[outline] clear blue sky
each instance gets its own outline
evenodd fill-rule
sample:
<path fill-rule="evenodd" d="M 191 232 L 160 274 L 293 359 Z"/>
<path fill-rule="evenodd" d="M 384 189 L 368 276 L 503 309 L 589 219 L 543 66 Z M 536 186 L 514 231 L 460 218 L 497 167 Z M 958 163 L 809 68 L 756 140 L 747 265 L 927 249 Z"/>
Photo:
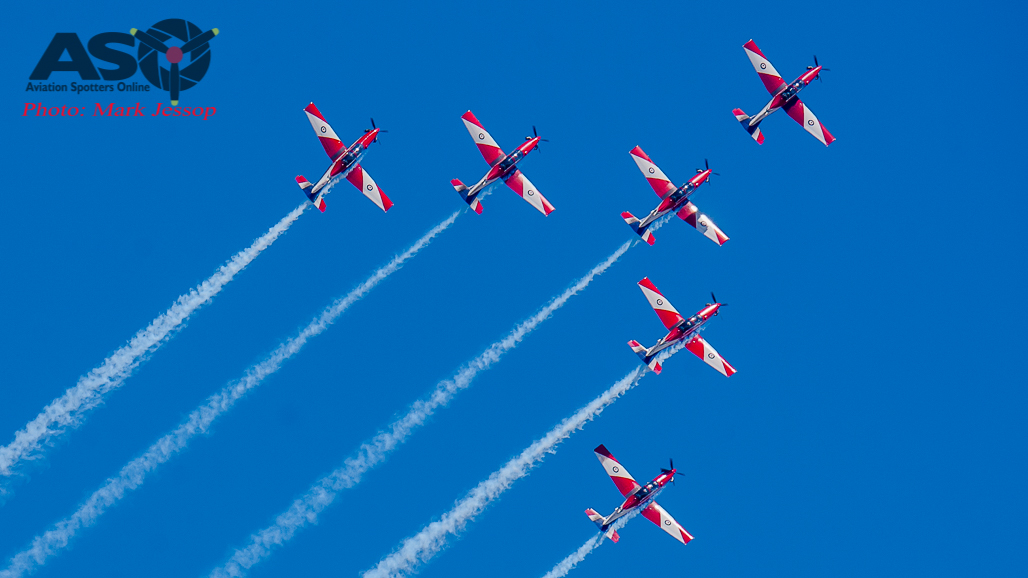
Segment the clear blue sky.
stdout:
<path fill-rule="evenodd" d="M 42 569 L 40 576 L 191 576 L 205 574 L 398 413 L 631 236 L 618 213 L 645 214 L 657 201 L 627 153 L 639 144 L 674 181 L 685 181 L 706 157 L 721 175 L 694 198 L 732 239 L 720 248 L 677 220 L 659 230 L 655 247 L 640 246 L 552 318 L 310 527 L 250 575 L 357 575 L 512 456 L 636 365 L 626 340 L 653 342 L 663 330 L 634 283 L 647 274 L 683 312 L 697 310 L 713 289 L 728 306 L 704 335 L 740 372 L 728 380 L 684 352 L 602 415 L 499 500 L 421 574 L 427 577 L 541 575 L 591 535 L 586 506 L 608 513 L 621 499 L 590 450 L 602 442 L 638 477 L 651 478 L 672 456 L 682 475 L 660 501 L 697 539 L 684 548 L 640 518 L 573 572 L 591 576 L 1015 575 L 1025 570 L 1025 461 L 1025 213 L 1022 66 L 1024 6 L 1014 3 L 757 3 L 412 4 L 293 2 L 286 9 L 190 2 L 160 7 L 107 1 L 7 7 L 0 42 L 4 52 L 0 216 L 0 439 L 2 443 L 104 357 L 304 199 L 292 177 L 317 178 L 328 162 L 301 109 L 313 100 L 347 144 L 367 128 L 369 115 L 388 131 L 363 164 L 397 205 L 386 215 L 343 182 L 330 194 L 325 215 L 309 211 L 75 431 L 29 468 L 0 512 L 0 555 L 5 562 L 209 396 L 461 204 L 448 180 L 474 181 L 487 169 L 458 117 L 470 107 L 504 148 L 516 146 L 535 124 L 549 142 L 523 162 L 524 171 L 557 208 L 547 219 L 503 188 L 382 285 L 193 444 Z M 96 33 L 146 27 L 168 17 L 220 28 L 207 78 L 182 96 L 184 104 L 218 107 L 212 120 L 21 118 L 28 75 L 55 32 Z M 826 149 L 781 113 L 764 122 L 765 145 L 753 143 L 730 115 L 734 106 L 755 113 L 768 98 L 740 46 L 752 37 L 788 80 L 817 58 L 831 70 L 802 97 L 839 141 Z M 97 95 L 43 95 L 44 103 L 92 106 Z M 162 93 L 113 100 L 155 108 Z"/>

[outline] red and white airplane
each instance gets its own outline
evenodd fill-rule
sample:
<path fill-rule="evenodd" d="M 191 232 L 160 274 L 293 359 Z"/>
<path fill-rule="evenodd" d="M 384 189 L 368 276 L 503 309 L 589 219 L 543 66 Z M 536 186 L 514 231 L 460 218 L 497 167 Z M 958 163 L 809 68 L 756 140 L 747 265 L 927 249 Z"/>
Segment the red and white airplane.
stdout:
<path fill-rule="evenodd" d="M 725 376 L 732 376 L 737 370 L 719 355 L 711 345 L 699 335 L 699 331 L 705 323 L 718 314 L 719 308 L 724 305 L 717 302 L 712 292 L 713 303 L 708 303 L 705 307 L 689 318 L 685 318 L 673 307 L 648 278 L 644 278 L 638 284 L 649 303 L 669 332 L 653 346 L 647 349 L 634 339 L 628 342 L 633 351 L 658 375 L 663 369 L 656 359 L 658 353 L 684 340 L 687 349 Z"/>
<path fill-rule="evenodd" d="M 324 189 L 329 182 L 338 177 L 344 177 L 380 208 L 387 212 L 393 205 L 392 201 L 384 194 L 375 182 L 359 163 L 370 144 L 377 141 L 379 132 L 387 132 L 376 128 L 372 119 L 372 129 L 366 129 L 364 134 L 348 148 L 344 146 L 315 105 L 311 102 L 304 110 L 321 143 L 332 162 L 330 166 L 318 182 L 312 186 L 303 176 L 297 176 L 296 181 L 309 199 L 321 212 L 325 212 Z"/>
<path fill-rule="evenodd" d="M 814 59 L 815 65 L 807 67 L 807 71 L 790 84 L 786 84 L 780 75 L 752 40 L 742 46 L 772 98 L 756 116 L 750 117 L 738 108 L 732 110 L 737 119 L 758 144 L 763 144 L 764 138 L 758 126 L 768 115 L 782 108 L 809 133 L 827 146 L 836 139 L 820 122 L 813 113 L 796 95 L 815 79 L 820 79 L 820 72 L 829 70 L 818 65 L 816 55 Z"/>
<path fill-rule="evenodd" d="M 729 239 L 713 222 L 707 215 L 700 213 L 698 208 L 689 199 L 699 186 L 710 181 L 711 175 L 720 175 L 712 172 L 707 162 L 705 169 L 696 169 L 697 174 L 681 186 L 677 188 L 643 151 L 637 146 L 629 152 L 656 194 L 662 199 L 659 205 L 641 221 L 629 212 L 624 212 L 620 215 L 638 235 L 651 246 L 656 242 L 653 234 L 648 229 L 651 224 L 670 212 L 676 212 L 679 217 L 687 222 L 708 238 L 721 245 Z"/>
<path fill-rule="evenodd" d="M 516 166 L 528 153 L 538 148 L 540 141 L 547 141 L 538 137 L 533 125 L 534 136 L 528 138 L 509 155 L 505 154 L 471 111 L 467 111 L 461 118 L 484 158 L 491 167 L 484 177 L 469 189 L 458 179 L 451 180 L 452 185 L 468 205 L 478 214 L 482 214 L 482 206 L 477 196 L 483 189 L 500 178 L 516 193 L 545 215 L 549 215 L 555 209 L 538 191 Z"/>
<path fill-rule="evenodd" d="M 673 482 L 676 471 L 672 460 L 670 469 L 661 468 L 661 474 L 642 487 L 602 444 L 594 450 L 598 459 L 619 490 L 626 499 L 615 511 L 605 518 L 592 509 L 585 510 L 586 514 L 600 529 L 603 533 L 615 543 L 619 541 L 619 537 L 615 529 L 611 527 L 616 520 L 634 511 L 641 510 L 639 513 L 685 545 L 694 538 L 654 500 L 669 482 Z"/>

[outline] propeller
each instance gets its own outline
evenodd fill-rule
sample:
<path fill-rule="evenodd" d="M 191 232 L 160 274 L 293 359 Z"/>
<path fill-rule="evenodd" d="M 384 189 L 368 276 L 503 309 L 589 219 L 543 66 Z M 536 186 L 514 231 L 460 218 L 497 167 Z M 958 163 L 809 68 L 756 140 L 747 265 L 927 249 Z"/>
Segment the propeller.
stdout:
<path fill-rule="evenodd" d="M 533 138 L 538 138 L 538 134 L 535 125 L 532 126 L 533 130 L 533 136 L 527 136 L 526 135 L 525 140 L 530 140 Z M 548 139 L 540 138 L 539 141 L 544 142 L 549 142 L 549 140 Z M 535 149 L 539 149 L 540 148 L 537 142 Z"/>
<path fill-rule="evenodd" d="M 696 173 L 701 173 L 705 170 L 710 170 L 709 163 L 708 159 L 705 158 L 705 169 L 696 169 Z M 710 175 L 708 175 L 707 180 L 706 178 L 705 182 L 710 183 L 711 182 Z M 710 174 L 720 176 L 720 174 L 715 172 L 713 172 Z"/>
<path fill-rule="evenodd" d="M 713 292 L 711 292 L 712 302 L 712 303 L 707 305 L 709 306 L 709 305 L 718 303 L 718 302 Z M 723 307 L 728 305 L 720 302 L 720 307 Z M 715 312 L 713 316 L 717 316 L 719 312 Z"/>
<path fill-rule="evenodd" d="M 671 474 L 674 469 L 673 462 L 673 458 L 669 458 L 669 468 L 661 468 L 661 472 L 665 474 Z M 673 476 L 671 480 L 671 481 L 674 486 L 675 481 Z"/>
<path fill-rule="evenodd" d="M 370 118 L 372 129 L 365 129 L 364 133 L 368 133 L 377 128 L 376 126 L 373 118 Z M 387 133 L 388 131 L 389 130 L 382 129 L 378 132 L 381 133 Z M 378 142 L 378 139 L 377 134 L 374 142 Z"/>
<path fill-rule="evenodd" d="M 174 107 L 179 103 L 180 81 L 180 73 L 179 64 L 186 52 L 191 52 L 212 39 L 219 34 L 219 30 L 214 28 L 195 37 L 180 47 L 169 47 L 153 36 L 146 32 L 133 28 L 129 32 L 143 44 L 160 53 L 164 54 L 170 65 L 169 89 L 171 103 Z"/>
<path fill-rule="evenodd" d="M 813 66 L 807 66 L 807 70 L 811 70 L 819 66 L 817 57 L 814 54 L 814 59 L 815 65 Z M 821 70 L 816 78 L 820 81 L 824 82 L 821 78 L 820 72 L 830 71 L 830 69 L 826 68 L 821 68 Z"/>

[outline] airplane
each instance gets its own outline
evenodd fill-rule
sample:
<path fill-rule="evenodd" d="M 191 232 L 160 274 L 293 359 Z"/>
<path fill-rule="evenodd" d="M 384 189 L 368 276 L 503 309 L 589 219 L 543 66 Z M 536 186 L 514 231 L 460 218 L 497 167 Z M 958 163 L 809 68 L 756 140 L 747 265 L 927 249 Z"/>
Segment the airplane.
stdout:
<path fill-rule="evenodd" d="M 377 141 L 380 132 L 387 132 L 376 127 L 372 118 L 372 129 L 366 129 L 364 134 L 348 148 L 344 146 L 318 109 L 312 101 L 304 110 L 321 143 L 332 162 L 330 166 L 318 182 L 313 185 L 302 176 L 297 176 L 295 180 L 313 205 L 324 213 L 326 207 L 324 199 L 325 187 L 330 181 L 340 176 L 344 177 L 380 208 L 387 212 L 393 205 L 392 201 L 384 194 L 375 182 L 359 163 L 370 144 Z"/>
<path fill-rule="evenodd" d="M 675 211 L 677 215 L 720 246 L 729 239 L 705 214 L 699 212 L 698 208 L 689 199 L 699 186 L 710 181 L 711 175 L 720 175 L 712 172 L 705 159 L 705 169 L 696 169 L 697 174 L 681 186 L 677 188 L 643 151 L 637 146 L 629 152 L 633 159 L 653 189 L 663 201 L 641 221 L 629 212 L 624 212 L 620 215 L 638 235 L 651 246 L 656 242 L 653 233 L 647 229 L 652 223 L 669 213 Z"/>
<path fill-rule="evenodd" d="M 555 209 L 538 191 L 516 166 L 527 154 L 539 147 L 539 142 L 547 140 L 539 137 L 533 125 L 533 136 L 528 138 L 508 156 L 502 150 L 469 109 L 461 118 L 484 158 L 491 168 L 483 178 L 470 188 L 466 186 L 458 179 L 452 179 L 451 183 L 462 198 L 477 214 L 482 214 L 482 205 L 477 195 L 485 188 L 499 179 L 530 204 L 545 215 L 549 215 Z"/>
<path fill-rule="evenodd" d="M 694 315 L 686 319 L 674 308 L 647 277 L 637 283 L 651 306 L 669 332 L 653 346 L 647 349 L 634 339 L 627 343 L 632 349 L 657 375 L 663 369 L 656 359 L 658 353 L 680 342 L 685 342 L 685 347 L 712 367 L 727 377 L 733 375 L 737 370 L 719 355 L 717 351 L 699 334 L 701 327 L 713 317 L 717 315 L 721 305 L 711 293 L 713 304 L 709 303 Z"/>
<path fill-rule="evenodd" d="M 758 144 L 763 144 L 764 137 L 759 128 L 759 124 L 769 115 L 783 107 L 790 117 L 821 142 L 827 146 L 837 139 L 824 127 L 809 108 L 796 95 L 815 79 L 820 79 L 820 72 L 829 70 L 819 65 L 815 55 L 814 66 L 807 66 L 807 71 L 790 84 L 786 84 L 777 71 L 751 39 L 743 47 L 752 64 L 772 98 L 755 117 L 750 117 L 739 108 L 733 109 L 736 118 Z"/>
<path fill-rule="evenodd" d="M 612 526 L 616 520 L 638 510 L 645 517 L 684 545 L 694 538 L 654 500 L 669 482 L 673 482 L 676 471 L 671 460 L 670 469 L 661 468 L 661 474 L 642 487 L 602 444 L 593 450 L 606 472 L 626 499 L 622 504 L 608 516 L 604 517 L 591 508 L 584 511 L 597 526 L 603 534 L 615 543 L 619 542 L 619 536 Z"/>

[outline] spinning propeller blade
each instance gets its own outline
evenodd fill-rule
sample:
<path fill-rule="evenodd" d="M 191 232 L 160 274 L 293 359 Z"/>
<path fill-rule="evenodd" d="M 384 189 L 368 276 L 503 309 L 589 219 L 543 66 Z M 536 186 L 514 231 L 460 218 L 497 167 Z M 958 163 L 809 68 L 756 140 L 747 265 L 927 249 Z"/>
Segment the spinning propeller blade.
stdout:
<path fill-rule="evenodd" d="M 527 141 L 533 138 L 538 138 L 538 134 L 535 125 L 533 125 L 533 136 L 526 136 L 525 139 Z M 539 142 L 549 142 L 548 139 L 543 138 L 539 138 Z M 537 142 L 535 149 L 539 149 L 540 148 Z"/>
<path fill-rule="evenodd" d="M 709 162 L 705 157 L 705 169 L 696 169 L 696 173 L 701 173 L 705 171 L 705 170 L 710 171 Z M 710 183 L 711 181 L 710 175 L 708 175 L 707 179 L 703 182 Z M 711 172 L 710 174 L 720 176 L 720 174 L 715 172 Z"/>
<path fill-rule="evenodd" d="M 711 292 L 711 296 L 714 304 L 719 304 L 721 308 L 727 306 L 727 304 L 718 302 L 713 292 Z M 717 311 L 713 314 L 716 316 L 720 313 Z"/>
<path fill-rule="evenodd" d="M 814 55 L 814 59 L 815 65 L 813 66 L 808 66 L 807 69 L 810 70 L 819 66 L 818 60 L 816 55 Z M 823 79 L 821 77 L 820 72 L 830 71 L 830 69 L 826 68 L 821 68 L 817 77 L 816 77 L 818 80 L 823 82 Z"/>
<path fill-rule="evenodd" d="M 673 463 L 673 458 L 669 458 L 669 468 L 661 468 L 661 472 L 665 474 L 671 474 L 675 469 Z M 674 486 L 675 481 L 674 477 L 672 477 L 671 481 Z"/>
<path fill-rule="evenodd" d="M 377 129 L 377 127 L 373 118 L 370 118 L 372 129 L 365 129 L 364 133 L 368 133 L 373 130 Z M 389 131 L 384 129 L 380 129 L 378 133 L 386 133 Z M 377 135 L 374 142 L 378 142 L 378 138 Z"/>

